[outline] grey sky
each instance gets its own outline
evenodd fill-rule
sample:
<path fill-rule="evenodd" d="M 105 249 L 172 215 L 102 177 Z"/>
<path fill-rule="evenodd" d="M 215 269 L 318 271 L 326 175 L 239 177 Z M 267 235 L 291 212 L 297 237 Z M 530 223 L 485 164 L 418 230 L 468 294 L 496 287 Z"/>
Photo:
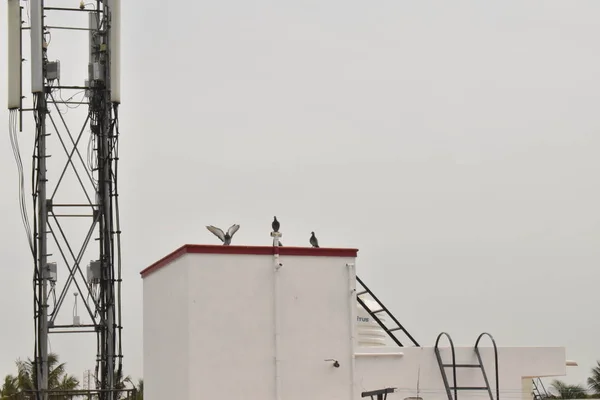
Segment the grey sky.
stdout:
<path fill-rule="evenodd" d="M 471 345 L 480 331 L 491 331 L 500 346 L 561 345 L 581 366 L 569 369 L 568 381 L 583 382 L 600 353 L 597 304 L 600 227 L 598 173 L 600 78 L 598 1 L 495 2 L 457 1 L 245 1 L 169 3 L 151 0 L 122 3 L 122 76 L 120 192 L 124 259 L 124 346 L 126 374 L 142 376 L 142 282 L 137 272 L 183 243 L 217 243 L 203 225 L 241 225 L 234 244 L 268 244 L 272 216 L 279 216 L 285 245 L 306 245 L 314 229 L 323 247 L 359 247 L 358 272 L 422 344 L 431 346 L 440 330 L 448 331 L 459 344 Z M 1 302 L 3 327 L 0 345 L 0 375 L 14 372 L 14 359 L 31 355 L 33 347 L 31 260 L 18 210 L 17 175 L 7 134 L 0 148 L 0 177 L 5 184 L 0 203 Z M 73 337 L 52 337 L 51 344 L 78 377 L 94 365 L 94 342 Z M 53 58 L 60 58 L 64 81 L 80 85 L 85 76 L 85 38 L 67 47 L 53 33 Z M 29 164 L 31 123 L 22 138 L 23 159 Z M 6 40 L 1 41 L 0 75 L 6 77 Z M 6 126 L 9 117 L 3 106 L 0 121 Z M 6 2 L 0 3 L 0 14 L 5 16 Z"/>

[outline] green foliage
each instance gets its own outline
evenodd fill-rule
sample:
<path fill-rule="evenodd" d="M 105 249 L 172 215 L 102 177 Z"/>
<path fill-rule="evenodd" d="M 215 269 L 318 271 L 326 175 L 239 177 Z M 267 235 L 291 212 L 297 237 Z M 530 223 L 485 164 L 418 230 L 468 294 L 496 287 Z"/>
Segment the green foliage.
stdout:
<path fill-rule="evenodd" d="M 591 393 L 595 395 L 600 397 L 600 361 L 597 361 L 597 366 L 593 367 L 591 371 L 591 375 L 587 380 L 588 387 Z"/>
<path fill-rule="evenodd" d="M 4 380 L 2 387 L 0 389 L 0 399 L 4 400 L 16 395 L 19 392 L 18 379 L 17 377 L 11 375 L 7 375 Z"/>
<path fill-rule="evenodd" d="M 51 352 L 48 356 L 49 371 L 48 380 L 48 387 L 52 390 L 72 390 L 78 388 L 79 384 L 79 380 L 75 377 L 66 373 L 66 363 L 60 363 L 57 355 Z M 26 361 L 17 360 L 16 364 L 17 364 L 19 387 L 22 390 L 36 390 L 37 372 L 33 362 L 29 359 Z"/>
<path fill-rule="evenodd" d="M 23 392 L 36 390 L 37 372 L 34 364 L 29 358 L 25 361 L 19 359 L 16 362 L 17 372 L 16 376 L 7 374 L 0 388 L 0 400 L 8 400 L 21 399 L 18 395 Z M 59 363 L 59 359 L 56 354 L 52 353 L 48 355 L 49 370 L 48 385 L 50 390 L 71 390 L 78 389 L 80 382 L 76 377 L 67 373 L 65 363 Z M 137 391 L 135 400 L 143 400 L 143 380 L 139 379 L 137 385 L 133 383 L 129 376 L 123 378 L 122 373 L 119 371 L 115 373 L 116 389 L 123 389 L 136 387 Z M 126 394 L 122 394 L 117 397 L 122 400 L 126 398 Z M 58 399 L 57 396 L 52 398 Z"/>
<path fill-rule="evenodd" d="M 137 390 L 137 396 L 135 400 L 143 400 L 143 379 L 138 379 L 138 382 L 136 386 Z"/>
<path fill-rule="evenodd" d="M 583 385 L 575 384 L 567 384 L 559 380 L 553 380 L 550 386 L 553 397 L 559 399 L 583 399 L 588 397 L 585 387 Z"/>
<path fill-rule="evenodd" d="M 130 387 L 135 387 L 137 391 L 136 396 L 134 400 L 143 400 L 143 379 L 139 379 L 137 385 L 133 383 L 133 382 L 130 376 L 123 377 L 121 371 L 116 371 L 115 374 L 116 389 L 127 389 L 126 383 L 130 383 Z M 128 394 L 123 393 L 117 396 L 118 399 L 126 399 Z"/>
<path fill-rule="evenodd" d="M 33 362 L 29 358 L 26 362 L 20 359 L 16 361 L 17 372 L 17 376 L 7 375 L 0 390 L 0 400 L 3 400 L 12 398 L 20 392 L 25 391 L 32 391 L 36 389 L 36 385 L 37 373 Z M 59 363 L 59 357 L 55 354 L 51 352 L 48 356 L 49 371 L 48 382 L 49 389 L 54 390 L 70 390 L 78 388 L 79 382 L 77 378 L 66 373 L 66 363 Z"/>

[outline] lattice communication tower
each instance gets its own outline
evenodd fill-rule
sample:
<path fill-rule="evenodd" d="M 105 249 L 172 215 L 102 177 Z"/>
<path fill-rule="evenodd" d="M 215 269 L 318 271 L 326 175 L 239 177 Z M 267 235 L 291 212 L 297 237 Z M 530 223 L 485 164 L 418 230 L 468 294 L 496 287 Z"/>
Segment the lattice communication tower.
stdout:
<path fill-rule="evenodd" d="M 118 109 L 120 102 L 120 0 L 90 0 L 78 3 L 74 0 L 8 0 L 8 104 L 10 120 L 10 135 L 19 174 L 21 211 L 34 262 L 35 378 L 35 399 L 46 399 L 54 397 L 48 381 L 48 336 L 55 333 L 91 334 L 96 336 L 95 398 L 112 400 L 118 397 L 116 389 L 122 386 L 121 311 L 121 265 L 119 211 L 117 179 L 119 126 Z M 30 223 L 25 191 L 24 168 L 18 143 L 28 141 L 34 149 L 31 170 L 33 206 L 31 210 L 34 220 Z M 73 314 L 65 317 L 62 310 L 74 291 Z M 24 116 L 33 115 L 31 134 L 17 134 L 24 131 Z M 78 40 L 86 44 L 88 51 L 78 51 L 75 46 Z M 30 70 L 29 79 L 23 79 L 25 69 Z M 63 76 L 61 76 L 61 63 L 57 56 L 63 57 Z M 78 315 L 78 301 L 82 315 Z"/>

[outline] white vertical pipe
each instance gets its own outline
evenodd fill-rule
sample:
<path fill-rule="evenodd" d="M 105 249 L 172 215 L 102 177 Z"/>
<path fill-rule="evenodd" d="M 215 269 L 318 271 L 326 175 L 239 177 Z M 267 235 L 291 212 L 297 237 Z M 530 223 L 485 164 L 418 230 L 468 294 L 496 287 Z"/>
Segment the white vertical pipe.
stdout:
<path fill-rule="evenodd" d="M 121 41 L 121 4 L 120 0 L 109 0 L 108 2 L 110 9 L 111 18 L 110 23 L 109 48 L 110 52 L 110 78 L 111 100 L 114 103 L 121 103 L 120 71 Z"/>
<path fill-rule="evenodd" d="M 21 53 L 21 25 L 20 0 L 8 0 L 7 18 L 8 38 L 8 109 L 18 109 L 21 105 L 21 78 L 22 80 L 21 67 L 22 56 Z"/>
<path fill-rule="evenodd" d="M 44 88 L 43 69 L 43 19 L 42 0 L 29 0 L 31 26 L 30 30 L 31 38 L 31 89 L 32 93 L 38 93 L 43 92 Z"/>
<path fill-rule="evenodd" d="M 346 264 L 348 273 L 348 283 L 350 300 L 349 301 L 349 310 L 350 332 L 351 351 L 350 374 L 350 394 L 349 399 L 354 399 L 355 367 L 355 354 L 357 345 L 356 336 L 356 328 L 357 314 L 356 307 L 357 303 L 356 296 L 356 281 L 355 264 L 353 263 Z"/>
<path fill-rule="evenodd" d="M 282 265 L 280 262 L 279 256 L 277 248 L 275 248 L 274 263 L 273 295 L 274 301 L 274 316 L 274 356 L 275 378 L 275 397 L 277 400 L 281 400 L 281 387 L 280 364 L 280 332 L 279 309 L 279 273 Z"/>

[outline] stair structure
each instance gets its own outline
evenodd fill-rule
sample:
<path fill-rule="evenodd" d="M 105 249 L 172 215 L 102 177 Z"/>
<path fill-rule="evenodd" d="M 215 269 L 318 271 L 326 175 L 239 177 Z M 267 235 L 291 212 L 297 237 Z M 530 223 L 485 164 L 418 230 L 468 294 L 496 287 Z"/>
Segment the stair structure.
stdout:
<path fill-rule="evenodd" d="M 375 295 L 364 283 L 358 276 L 356 276 L 357 286 L 357 301 L 398 346 L 404 347 L 403 343 L 398 337 L 398 333 L 403 333 L 413 346 L 420 347 L 417 341 L 412 336 Z M 372 298 L 374 306 L 369 306 L 367 299 L 371 300 Z M 389 326 L 383 321 L 393 321 L 393 325 Z"/>
<path fill-rule="evenodd" d="M 534 400 L 541 400 L 546 399 L 550 397 L 549 394 L 545 388 L 541 379 L 539 377 L 532 380 L 533 386 L 533 392 Z"/>
<path fill-rule="evenodd" d="M 474 347 L 474 351 L 477 357 L 478 362 L 471 364 L 456 364 L 455 349 L 452 339 L 445 331 L 438 335 L 435 346 L 435 352 L 448 398 L 448 400 L 458 400 L 458 391 L 487 391 L 489 396 L 490 400 L 499 400 L 498 356 L 497 346 L 493 337 L 489 334 L 484 332 L 478 336 Z M 495 397 L 489 382 L 488 376 L 485 369 L 479 349 L 479 343 L 483 336 L 488 336 L 491 340 L 494 348 L 495 364 Z M 486 386 L 460 386 L 457 382 L 457 369 L 471 368 L 480 369 L 484 380 Z M 450 346 L 452 358 L 451 363 L 444 362 L 441 357 L 439 345 L 440 339 L 444 336 L 448 339 Z M 452 369 L 452 382 L 449 382 L 447 369 Z"/>

